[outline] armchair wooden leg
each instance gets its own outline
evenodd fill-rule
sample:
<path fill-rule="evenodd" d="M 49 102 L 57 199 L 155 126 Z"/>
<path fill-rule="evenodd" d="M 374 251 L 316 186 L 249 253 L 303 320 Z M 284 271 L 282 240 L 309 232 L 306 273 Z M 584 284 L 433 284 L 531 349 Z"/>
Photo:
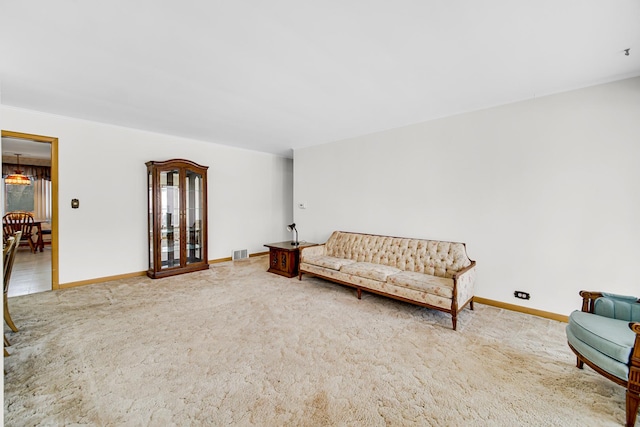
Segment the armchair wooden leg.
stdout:
<path fill-rule="evenodd" d="M 576 364 L 577 368 L 582 369 L 583 369 L 584 365 L 584 363 L 579 357 L 575 358 L 577 359 L 577 363 Z"/>
<path fill-rule="evenodd" d="M 640 404 L 640 395 L 629 390 L 627 390 L 626 395 L 626 427 L 634 427 L 638 411 Z"/>

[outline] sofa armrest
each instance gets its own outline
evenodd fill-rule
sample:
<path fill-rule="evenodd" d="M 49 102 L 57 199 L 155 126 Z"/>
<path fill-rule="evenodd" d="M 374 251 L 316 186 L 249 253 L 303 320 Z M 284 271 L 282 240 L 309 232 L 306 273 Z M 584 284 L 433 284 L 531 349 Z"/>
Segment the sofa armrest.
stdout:
<path fill-rule="evenodd" d="M 471 261 L 471 264 L 455 273 L 452 278 L 455 280 L 459 278 L 462 275 L 466 273 L 470 270 L 476 267 L 476 261 Z"/>
<path fill-rule="evenodd" d="M 325 246 L 326 245 L 323 244 L 319 245 L 312 246 L 306 247 L 304 247 L 300 249 L 300 262 L 304 262 L 304 261 L 306 257 L 321 256 L 325 254 Z"/>
<path fill-rule="evenodd" d="M 474 260 L 470 265 L 453 275 L 454 285 L 454 293 L 456 300 L 457 306 L 460 307 L 472 298 L 473 298 L 475 290 L 476 270 L 476 264 Z"/>

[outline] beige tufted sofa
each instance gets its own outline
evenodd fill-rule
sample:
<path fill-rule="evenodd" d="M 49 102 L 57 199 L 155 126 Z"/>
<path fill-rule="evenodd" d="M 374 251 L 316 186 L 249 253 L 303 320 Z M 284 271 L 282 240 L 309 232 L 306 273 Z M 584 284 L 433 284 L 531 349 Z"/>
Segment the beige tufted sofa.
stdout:
<path fill-rule="evenodd" d="M 450 313 L 452 317 L 453 329 L 456 329 L 457 314 L 468 304 L 473 311 L 474 284 L 476 275 L 476 263 L 467 257 L 465 244 L 461 243 L 405 238 L 335 231 L 325 244 L 300 248 L 299 281 L 304 273 L 312 274 L 337 283 L 355 287 L 359 299 L 363 290 L 426 307 Z"/>

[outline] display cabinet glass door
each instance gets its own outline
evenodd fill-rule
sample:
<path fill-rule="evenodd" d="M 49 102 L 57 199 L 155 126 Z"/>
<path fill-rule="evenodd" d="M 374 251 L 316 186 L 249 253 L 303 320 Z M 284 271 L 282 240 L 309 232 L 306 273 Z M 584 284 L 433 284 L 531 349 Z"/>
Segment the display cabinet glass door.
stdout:
<path fill-rule="evenodd" d="M 180 261 L 181 257 L 180 233 L 181 229 L 180 220 L 180 170 L 171 170 L 159 172 L 161 201 L 160 204 L 160 211 L 161 217 L 160 221 L 161 255 L 161 268 L 173 268 L 181 265 Z"/>
<path fill-rule="evenodd" d="M 203 191 L 203 181 L 202 174 L 187 169 L 185 183 L 186 187 L 185 196 L 186 194 L 185 209 L 186 223 L 187 229 L 186 244 L 187 256 L 186 260 L 187 264 L 203 261 L 202 228 L 202 209 L 203 203 L 202 199 Z"/>

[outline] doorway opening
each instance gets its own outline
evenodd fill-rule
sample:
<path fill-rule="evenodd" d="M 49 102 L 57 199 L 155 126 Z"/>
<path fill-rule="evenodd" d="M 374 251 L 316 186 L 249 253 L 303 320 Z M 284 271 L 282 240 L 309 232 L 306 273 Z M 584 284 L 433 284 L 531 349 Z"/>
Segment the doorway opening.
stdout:
<path fill-rule="evenodd" d="M 58 138 L 53 137 L 2 130 L 3 180 L 3 217 L 9 210 L 17 210 L 31 212 L 41 224 L 39 243 L 36 253 L 21 251 L 25 254 L 18 253 L 11 279 L 10 295 L 13 287 L 20 294 L 59 289 L 58 254 Z M 33 184 L 16 189 L 4 183 L 5 163 L 14 163 L 14 159 L 18 160 L 21 169 L 29 170 L 30 174 L 34 175 Z M 38 269 L 46 268 L 46 274 L 51 280 L 42 281 L 42 272 L 38 273 Z M 17 273 L 20 269 L 20 260 L 24 260 L 22 279 Z M 21 280 L 25 281 L 25 285 L 13 285 Z M 25 161 L 34 165 L 25 165 Z M 6 191 L 9 186 L 9 195 Z"/>

